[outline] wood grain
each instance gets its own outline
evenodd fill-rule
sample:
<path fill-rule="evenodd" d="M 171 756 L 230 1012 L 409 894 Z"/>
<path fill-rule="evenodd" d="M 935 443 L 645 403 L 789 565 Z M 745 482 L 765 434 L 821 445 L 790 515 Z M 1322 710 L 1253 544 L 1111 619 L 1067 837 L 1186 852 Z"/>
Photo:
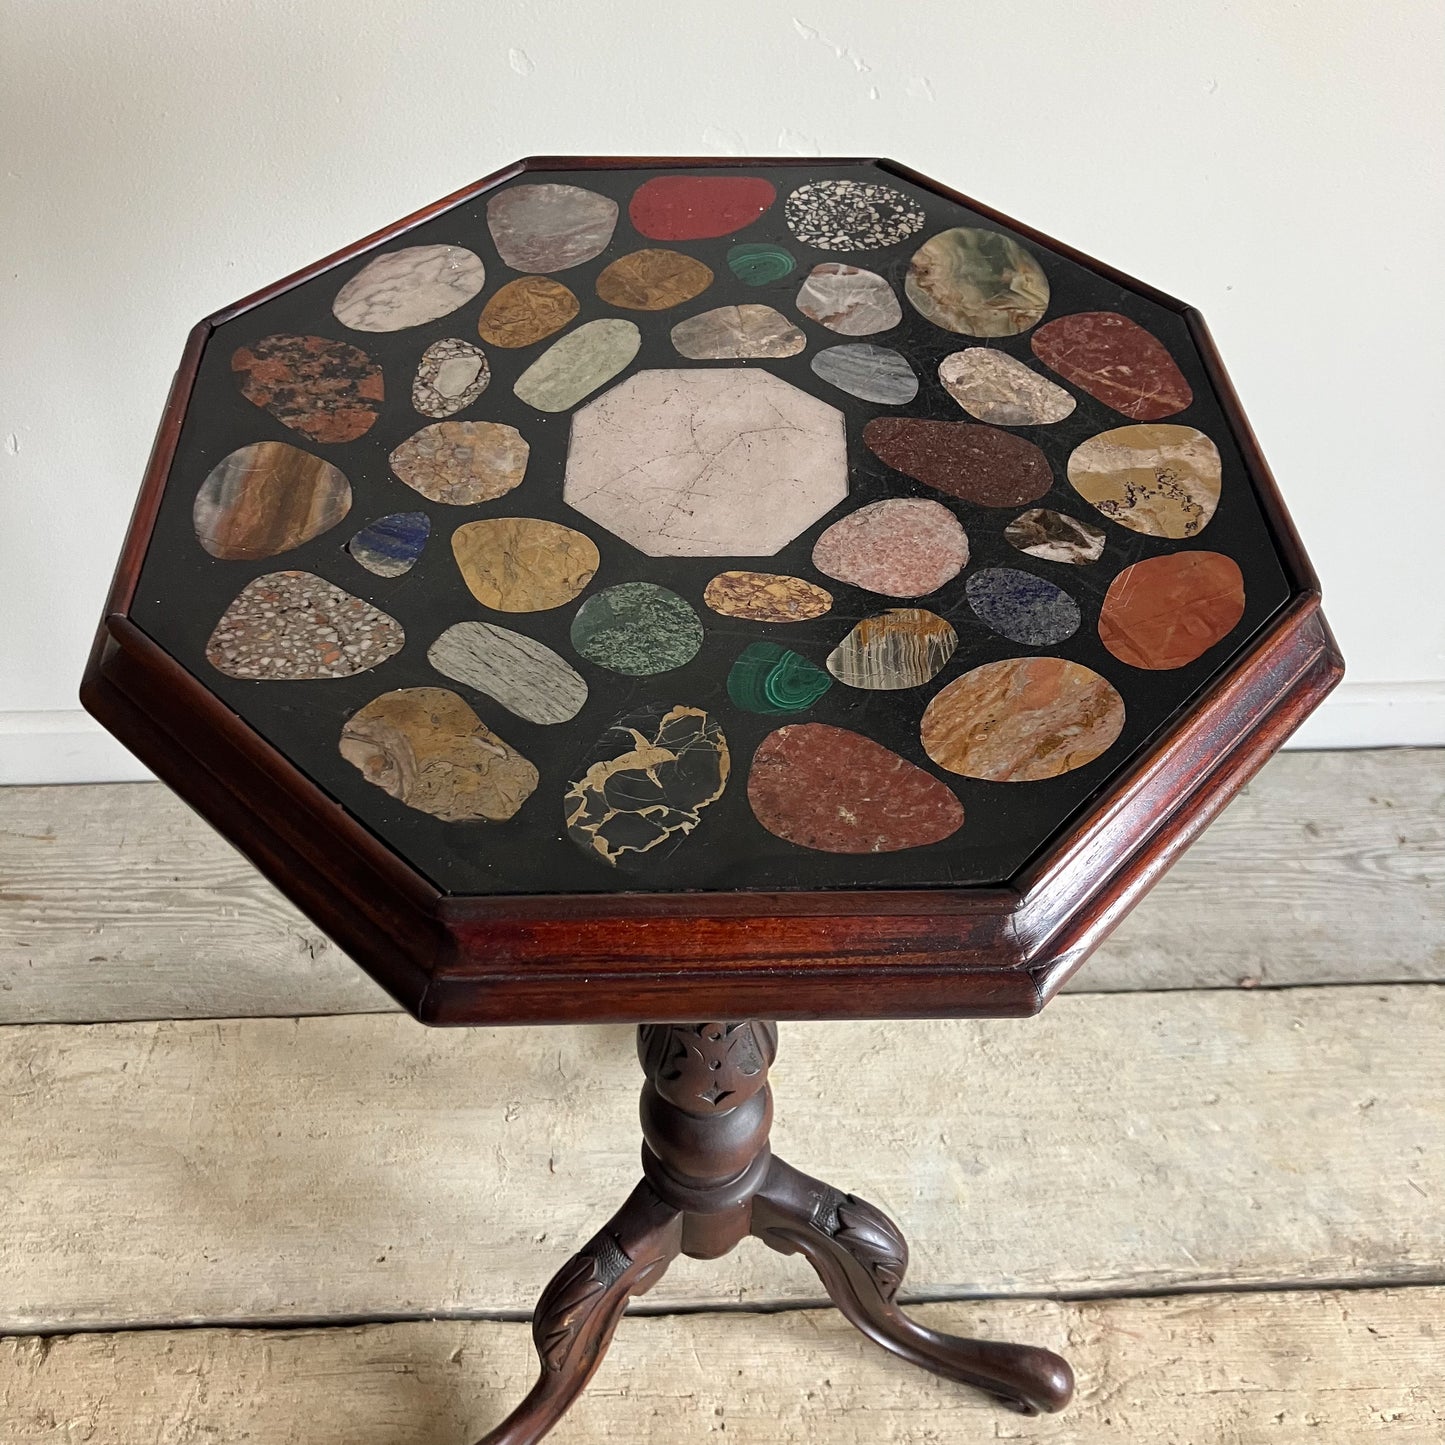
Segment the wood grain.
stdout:
<path fill-rule="evenodd" d="M 127 1323 L 310 1321 L 530 1309 L 541 1284 L 615 1209 L 639 1175 L 632 1031 L 616 1027 L 430 1031 L 401 1016 L 319 1018 L 0 1029 L 0 1331 L 101 1328 Z M 1073 996 L 1031 1022 L 785 1025 L 775 1074 L 775 1151 L 812 1174 L 869 1198 L 901 1223 L 912 1243 L 909 1296 L 1128 1293 L 1168 1288 L 1445 1282 L 1445 1215 L 1436 1165 L 1445 1152 L 1445 986 Z M 806 1267 L 750 1243 L 719 1262 L 680 1261 L 647 1300 L 658 1306 L 822 1300 Z"/>
<path fill-rule="evenodd" d="M 1445 1353 L 1439 1345 L 1445 1289 L 1409 1289 L 1328 1293 L 1312 1291 L 1075 1303 L 1006 1302 L 924 1305 L 918 1317 L 938 1329 L 1024 1339 L 1069 1351 L 1081 1379 L 1077 1400 L 1064 1415 L 1026 1420 L 1002 1412 L 972 1392 L 907 1368 L 863 1340 L 835 1312 L 731 1313 L 626 1319 L 594 1384 L 550 1439 L 647 1445 L 871 1445 L 992 1439 L 1108 1445 L 1135 1439 L 1161 1445 L 1350 1445 L 1379 1438 L 1391 1445 L 1437 1445 L 1445 1430 Z M 501 1417 L 529 1383 L 533 1362 L 525 1323 L 428 1322 L 318 1331 L 187 1330 L 0 1340 L 0 1430 L 9 1445 L 67 1445 L 89 1439 L 119 1445 L 244 1439 L 250 1445 L 465 1445 Z"/>
<path fill-rule="evenodd" d="M 159 784 L 0 788 L 0 1023 L 390 1011 L 393 1002 L 210 828 Z M 1445 979 L 1445 772 L 1440 751 L 1404 750 L 1290 753 L 1275 758 L 1085 967 L 1070 987 L 1089 991 Z"/>

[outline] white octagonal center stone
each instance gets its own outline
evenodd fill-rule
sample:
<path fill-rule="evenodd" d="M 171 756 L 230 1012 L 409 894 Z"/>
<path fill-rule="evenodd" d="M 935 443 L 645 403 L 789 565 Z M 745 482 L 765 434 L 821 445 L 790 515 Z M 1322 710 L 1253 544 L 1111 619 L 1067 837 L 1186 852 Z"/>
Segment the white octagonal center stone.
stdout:
<path fill-rule="evenodd" d="M 767 372 L 743 368 L 643 370 L 580 409 L 573 417 L 563 494 L 564 502 L 649 556 L 771 556 L 848 496 L 845 420 L 837 409 Z"/>

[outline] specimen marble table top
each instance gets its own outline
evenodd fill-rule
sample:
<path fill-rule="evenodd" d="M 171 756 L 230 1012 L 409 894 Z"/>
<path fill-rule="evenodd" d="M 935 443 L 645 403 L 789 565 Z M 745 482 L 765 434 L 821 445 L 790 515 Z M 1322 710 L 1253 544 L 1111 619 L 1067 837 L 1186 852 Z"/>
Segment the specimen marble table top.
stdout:
<path fill-rule="evenodd" d="M 134 621 L 316 784 L 445 893 L 504 894 L 986 886 L 1007 881 L 1150 743 L 1291 598 L 1279 550 L 1183 316 L 1145 294 L 872 163 L 526 172 L 219 324 L 207 341 L 132 608 Z"/>

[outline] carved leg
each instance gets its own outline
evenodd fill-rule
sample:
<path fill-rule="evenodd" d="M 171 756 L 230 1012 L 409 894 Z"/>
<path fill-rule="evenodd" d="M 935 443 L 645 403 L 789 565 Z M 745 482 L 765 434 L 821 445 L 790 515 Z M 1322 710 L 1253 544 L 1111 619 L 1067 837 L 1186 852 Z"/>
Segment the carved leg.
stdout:
<path fill-rule="evenodd" d="M 656 1283 L 682 1248 L 682 1213 L 662 1202 L 650 1184 L 644 1181 L 638 1185 L 624 1206 L 594 1238 L 558 1272 L 539 1299 L 533 1316 L 533 1336 L 541 1366 L 540 1378 L 522 1403 L 477 1445 L 533 1445 L 549 1432 L 579 1395 L 597 1369 L 630 1297 L 642 1294 Z"/>
<path fill-rule="evenodd" d="M 908 1318 L 894 1302 L 907 1266 L 907 1245 L 896 1225 L 875 1206 L 839 1192 L 774 1158 L 765 1181 L 753 1201 L 752 1232 L 772 1248 L 786 1254 L 801 1253 L 816 1271 L 835 1304 L 856 1327 L 879 1344 L 913 1364 L 947 1378 L 981 1389 L 1023 1413 L 1054 1412 L 1065 1408 L 1073 1393 L 1073 1374 L 1066 1361 L 1045 1349 L 949 1336 L 925 1328 Z"/>

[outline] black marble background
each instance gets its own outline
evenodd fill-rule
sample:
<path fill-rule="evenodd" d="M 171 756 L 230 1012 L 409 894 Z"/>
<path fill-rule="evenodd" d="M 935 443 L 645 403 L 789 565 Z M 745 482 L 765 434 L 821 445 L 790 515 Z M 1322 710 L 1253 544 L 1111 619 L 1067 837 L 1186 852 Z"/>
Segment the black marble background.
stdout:
<path fill-rule="evenodd" d="M 1139 535 L 1101 517 L 1067 485 L 1066 457 L 1084 439 L 1132 421 L 1080 392 L 1075 413 L 1054 426 L 1006 428 L 1042 447 L 1055 473 L 1054 489 L 1036 502 L 1102 526 L 1109 540 L 1101 560 L 1081 568 L 1030 558 L 1006 544 L 1002 531 L 1023 507 L 991 509 L 958 502 L 886 468 L 860 442 L 864 424 L 878 414 L 970 421 L 937 380 L 940 359 L 971 344 L 996 347 L 1061 382 L 1031 356 L 1028 335 L 988 340 L 950 334 L 922 319 L 902 297 L 908 259 L 926 238 L 952 225 L 1003 227 L 868 165 L 740 169 L 773 180 L 779 198 L 759 221 L 728 238 L 672 244 L 638 236 L 626 216 L 631 192 L 660 171 L 610 170 L 525 174 L 508 183 L 567 182 L 615 196 L 621 211 L 611 245 L 592 262 L 555 274 L 581 301 L 577 324 L 619 314 L 641 327 L 642 352 L 619 380 L 643 368 L 757 365 L 843 410 L 848 419 L 851 496 L 774 557 L 647 558 L 561 503 L 570 416 L 538 414 L 512 396 L 513 381 L 557 336 L 518 351 L 482 344 L 493 370 L 489 389 L 454 418 L 513 424 L 532 447 L 525 481 L 509 495 L 474 507 L 430 503 L 390 474 L 388 452 L 432 419 L 413 411 L 410 385 L 423 350 L 443 336 L 477 341 L 476 321 L 487 298 L 518 274 L 500 263 L 485 223 L 485 194 L 385 245 L 456 244 L 477 252 L 488 270 L 483 294 L 440 321 L 378 336 L 347 331 L 330 314 L 334 294 L 366 262 L 354 259 L 217 328 L 204 355 L 132 609 L 135 622 L 344 807 L 442 889 L 459 895 L 988 885 L 1008 880 L 1151 740 L 1288 601 L 1292 591 L 1255 493 L 1181 317 L 1025 239 L 1047 273 L 1053 293 L 1045 321 L 1082 310 L 1118 310 L 1164 342 L 1194 389 L 1194 404 L 1166 422 L 1197 426 L 1216 442 L 1224 463 L 1219 511 L 1199 537 L 1179 542 Z M 816 853 L 776 839 L 754 820 L 746 800 L 747 769 L 756 746 L 776 726 L 820 720 L 865 733 L 942 779 L 963 801 L 967 822 L 951 839 L 918 850 L 858 857 Z M 1110 680 L 1125 699 L 1128 719 L 1119 741 L 1094 763 L 1048 781 L 988 784 L 939 771 L 922 750 L 917 726 L 927 702 L 947 683 L 982 663 L 1041 653 L 1083 662 Z M 692 835 L 668 857 L 642 858 L 622 872 L 584 854 L 562 831 L 562 795 L 604 730 L 622 714 L 652 703 L 698 705 L 719 718 L 732 751 L 733 779 Z M 412 686 L 450 687 L 541 771 L 539 788 L 509 823 L 445 823 L 389 798 L 338 754 L 343 720 L 382 692 Z M 254 576 L 289 569 L 312 571 L 383 609 L 406 628 L 406 647 L 379 667 L 347 679 L 289 682 L 233 680 L 204 658 L 206 640 L 225 607 Z M 961 641 L 951 664 L 929 685 L 901 692 L 856 691 L 837 683 L 808 711 L 784 717 L 753 716 L 731 704 L 724 685 L 730 665 L 750 640 L 773 639 L 820 664 L 856 621 L 890 607 L 917 605 L 949 618 Z M 191 504 L 208 470 L 237 446 L 280 439 L 325 457 L 345 471 L 354 491 L 351 514 L 329 533 L 262 563 L 220 561 L 203 552 L 192 531 Z M 1191 665 L 1168 673 L 1134 670 L 1103 649 L 1095 625 L 1107 585 L 1127 564 L 1191 547 L 1234 556 L 1246 578 L 1246 615 L 1230 636 Z M 378 421 L 364 437 L 341 446 L 310 443 L 240 396 L 228 364 L 235 348 L 277 331 L 321 335 L 358 345 L 383 365 L 387 396 Z M 973 555 L 964 573 L 935 594 L 917 600 L 876 597 L 817 574 L 809 556 L 824 528 L 860 505 L 894 496 L 923 496 L 952 508 L 967 530 Z M 600 571 L 578 602 L 545 613 L 491 614 L 471 597 L 452 558 L 450 536 L 458 525 L 484 516 L 548 517 L 590 535 L 601 550 Z M 449 624 L 480 617 L 537 638 L 571 661 L 588 681 L 590 697 L 576 720 L 549 728 L 531 724 L 428 666 L 426 649 Z M 622 678 L 575 656 L 567 632 L 577 606 L 597 589 L 634 578 L 668 585 L 693 603 L 707 631 L 703 649 L 687 666 L 653 678 Z M 918 234 L 883 250 L 828 254 L 800 244 L 784 225 L 784 198 L 796 186 L 827 177 L 882 181 L 916 198 L 928 217 Z M 1049 648 L 1026 648 L 991 633 L 970 612 L 963 587 L 971 572 L 994 565 L 1021 567 L 1063 586 L 1080 604 L 1084 620 L 1073 638 Z M 769 303 L 804 330 L 810 344 L 797 358 L 747 362 L 687 362 L 672 349 L 668 332 L 677 321 L 716 306 Z M 825 260 L 857 265 L 886 276 L 903 302 L 904 320 L 889 333 L 844 338 L 802 317 L 791 303 L 811 267 Z M 597 301 L 594 280 L 607 263 L 639 247 L 677 248 L 708 263 L 717 279 L 699 298 L 662 313 L 618 312 Z M 804 624 L 766 625 L 717 616 L 700 601 L 708 579 L 727 568 L 792 573 L 825 586 L 836 599 L 831 613 Z M 857 341 L 893 347 L 907 357 L 922 383 L 918 399 L 904 408 L 862 403 L 816 378 L 808 362 L 822 348 Z M 343 548 L 358 528 L 388 513 L 424 509 L 434 525 L 426 553 L 407 576 L 387 580 L 362 569 Z M 726 267 L 727 249 L 742 242 L 777 241 L 798 259 L 794 274 L 768 287 L 744 286 Z"/>

